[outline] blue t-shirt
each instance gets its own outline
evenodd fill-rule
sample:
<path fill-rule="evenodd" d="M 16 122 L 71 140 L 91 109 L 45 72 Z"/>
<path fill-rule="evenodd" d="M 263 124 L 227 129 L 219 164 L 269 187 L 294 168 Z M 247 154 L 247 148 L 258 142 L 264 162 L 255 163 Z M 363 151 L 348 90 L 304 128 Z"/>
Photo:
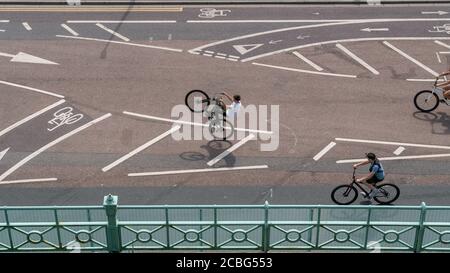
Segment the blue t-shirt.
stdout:
<path fill-rule="evenodd" d="M 375 172 L 375 174 L 376 178 L 380 180 L 383 179 L 385 175 L 383 167 L 381 164 L 382 163 L 372 164 L 369 170 L 371 172 Z"/>

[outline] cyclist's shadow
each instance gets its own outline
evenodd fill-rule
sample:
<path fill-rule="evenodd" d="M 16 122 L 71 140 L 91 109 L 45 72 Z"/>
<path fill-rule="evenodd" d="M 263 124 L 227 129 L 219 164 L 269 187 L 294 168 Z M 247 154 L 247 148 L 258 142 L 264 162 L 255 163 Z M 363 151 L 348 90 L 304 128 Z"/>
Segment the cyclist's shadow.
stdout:
<path fill-rule="evenodd" d="M 419 120 L 427 121 L 431 123 L 432 134 L 439 134 L 446 135 L 450 134 L 450 117 L 447 113 L 443 112 L 433 113 L 429 112 L 429 113 L 417 111 L 413 113 L 413 117 Z M 439 127 L 437 126 L 440 125 Z"/>
<path fill-rule="evenodd" d="M 231 141 L 213 140 L 204 145 L 199 147 L 207 151 L 207 155 L 197 152 L 185 152 L 179 155 L 182 159 L 187 160 L 193 161 L 204 160 L 208 162 L 216 157 L 232 146 Z M 236 157 L 231 153 L 230 153 L 217 163 L 212 166 L 217 167 L 235 167 Z"/>

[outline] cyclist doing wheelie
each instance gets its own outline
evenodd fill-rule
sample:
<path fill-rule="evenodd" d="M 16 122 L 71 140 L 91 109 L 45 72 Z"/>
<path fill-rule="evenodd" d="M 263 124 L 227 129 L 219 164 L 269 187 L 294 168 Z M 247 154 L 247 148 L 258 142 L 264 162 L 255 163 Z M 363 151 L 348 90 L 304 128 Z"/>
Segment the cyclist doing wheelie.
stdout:
<path fill-rule="evenodd" d="M 379 191 L 374 185 L 379 182 L 383 181 L 385 176 L 384 168 L 374 153 L 366 153 L 367 160 L 361 162 L 353 165 L 353 168 L 356 169 L 360 166 L 370 164 L 369 171 L 370 172 L 367 176 L 356 179 L 356 183 L 362 183 L 372 190 L 366 198 L 372 199 Z M 361 193 L 364 195 L 366 193 Z"/>

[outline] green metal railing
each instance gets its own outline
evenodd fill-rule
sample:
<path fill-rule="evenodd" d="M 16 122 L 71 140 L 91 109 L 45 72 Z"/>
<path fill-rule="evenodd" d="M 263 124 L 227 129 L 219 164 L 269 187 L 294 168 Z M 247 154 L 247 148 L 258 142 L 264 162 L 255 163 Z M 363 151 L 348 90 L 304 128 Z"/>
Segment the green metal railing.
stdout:
<path fill-rule="evenodd" d="M 435 251 L 450 252 L 450 206 L 427 206 L 423 203 L 419 206 L 343 206 L 321 205 L 268 205 L 226 206 L 211 205 L 206 206 L 119 206 L 117 196 L 105 196 L 103 206 L 41 207 L 0 207 L 0 252 L 47 251 L 69 251 L 73 252 L 90 251 L 119 252 L 123 251 L 206 250 L 251 250 L 264 252 L 282 250 L 303 251 L 307 250 L 394 251 L 425 252 Z"/>

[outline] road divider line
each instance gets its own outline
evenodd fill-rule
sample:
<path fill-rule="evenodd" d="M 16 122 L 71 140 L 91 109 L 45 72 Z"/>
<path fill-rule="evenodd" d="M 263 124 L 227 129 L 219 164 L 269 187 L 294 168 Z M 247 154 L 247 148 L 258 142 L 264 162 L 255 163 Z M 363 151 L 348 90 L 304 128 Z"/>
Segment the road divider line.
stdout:
<path fill-rule="evenodd" d="M 371 72 L 376 75 L 379 75 L 379 72 L 374 68 L 353 53 L 342 45 L 338 43 L 337 45 L 336 43 L 336 47 L 343 51 L 346 54 L 357 62 Z"/>
<path fill-rule="evenodd" d="M 400 146 L 415 147 L 424 148 L 443 149 L 450 149 L 450 146 L 431 145 L 421 144 L 406 143 L 394 142 L 379 141 L 369 140 L 356 139 L 340 138 L 335 138 L 336 141 L 350 142 L 363 143 L 375 144 L 390 145 Z"/>
<path fill-rule="evenodd" d="M 209 127 L 209 124 L 191 122 L 187 121 L 176 120 L 163 118 L 152 116 L 135 113 L 126 111 L 123 111 L 123 114 L 146 119 L 156 120 L 180 124 L 185 124 L 189 125 L 198 126 Z M 269 131 L 240 128 L 234 128 L 235 131 L 242 131 L 252 133 L 254 133 L 273 134 L 273 132 Z"/>
<path fill-rule="evenodd" d="M 175 20 L 122 20 L 74 20 L 68 20 L 67 23 L 89 24 L 95 23 L 111 23 L 130 24 L 150 24 L 154 23 L 158 24 L 163 23 L 174 23 L 178 22 Z"/>
<path fill-rule="evenodd" d="M 0 182 L 0 185 L 9 184 L 15 184 L 28 183 L 45 182 L 53 182 L 59 180 L 56 178 L 43 178 L 39 179 L 30 179 L 18 180 L 14 180 L 4 181 Z"/>
<path fill-rule="evenodd" d="M 323 68 L 322 68 L 298 52 L 296 51 L 294 51 L 293 54 L 311 66 L 318 71 L 323 71 Z"/>
<path fill-rule="evenodd" d="M 269 166 L 265 165 L 257 165 L 255 166 L 231 167 L 215 168 L 200 169 L 184 170 L 168 171 L 152 172 L 134 173 L 130 173 L 127 175 L 131 177 L 148 176 L 168 175 L 177 174 L 200 173 L 209 172 L 231 171 L 242 170 L 266 169 Z"/>
<path fill-rule="evenodd" d="M 399 49 L 388 42 L 387 41 L 383 41 L 383 45 L 384 44 L 393 50 L 407 59 L 414 63 L 428 72 L 434 76 L 437 77 L 439 74 L 417 60 Z"/>
<path fill-rule="evenodd" d="M 170 135 L 181 128 L 181 127 L 182 126 L 178 125 L 172 128 L 164 133 L 140 146 L 129 153 L 123 156 L 102 169 L 103 172 L 106 172 L 135 155 L 144 150 L 168 136 Z"/>
<path fill-rule="evenodd" d="M 241 140 L 237 143 L 226 150 L 220 154 L 215 158 L 211 160 L 206 164 L 211 167 L 212 166 L 221 160 L 234 151 L 243 145 L 250 140 L 254 139 L 255 137 L 255 135 L 254 134 L 250 134 L 250 135 Z"/>
<path fill-rule="evenodd" d="M 185 22 L 190 23 L 198 23 L 202 24 L 219 23 L 321 23 L 344 22 L 348 22 L 348 20 L 188 20 Z"/>
<path fill-rule="evenodd" d="M 60 25 L 70 33 L 75 36 L 79 36 L 79 34 L 67 25 L 66 24 L 62 24 Z"/>
<path fill-rule="evenodd" d="M 401 146 L 397 148 L 393 153 L 398 156 L 405 150 L 405 148 Z"/>
<path fill-rule="evenodd" d="M 286 67 L 277 66 L 259 63 L 255 63 L 255 62 L 251 64 L 259 66 L 267 67 L 284 70 L 297 72 L 304 73 L 319 75 L 330 76 L 340 77 L 353 78 L 357 78 L 357 76 L 355 75 L 338 74 L 332 73 L 321 72 L 306 70 L 292 68 Z"/>
<path fill-rule="evenodd" d="M 450 157 L 450 154 L 434 154 L 430 155 L 424 155 L 410 156 L 406 156 L 386 157 L 382 157 L 378 159 L 384 161 L 403 160 L 420 159 L 433 158 Z M 361 162 L 367 160 L 367 158 L 363 159 L 354 159 L 342 160 L 336 161 L 337 164 L 354 163 Z"/>
<path fill-rule="evenodd" d="M 61 35 L 56 35 L 56 37 L 64 38 L 75 39 L 91 41 L 95 41 L 102 42 L 119 44 L 128 45 L 139 47 L 149 48 L 156 49 L 171 51 L 176 52 L 181 52 L 184 50 L 171 48 L 165 47 L 155 46 L 140 44 L 130 43 L 118 41 L 114 41 L 101 39 L 92 38 L 84 37 L 80 37 Z"/>
<path fill-rule="evenodd" d="M 31 31 L 32 29 L 30 25 L 26 22 L 23 22 L 22 24 L 27 31 Z"/>
<path fill-rule="evenodd" d="M 9 20 L 0 20 L 0 23 L 8 23 L 11 21 Z"/>
<path fill-rule="evenodd" d="M 47 91 L 42 90 L 30 87 L 22 85 L 9 82 L 0 80 L 0 84 L 3 84 L 16 87 L 25 89 L 36 92 L 52 96 L 59 98 L 64 98 L 64 96 L 54 93 Z"/>
<path fill-rule="evenodd" d="M 0 131 L 0 136 L 1 136 L 16 128 L 21 125 L 34 118 L 48 111 L 49 110 L 54 108 L 60 105 L 66 101 L 64 100 L 60 100 L 56 102 L 32 114 L 19 121 Z"/>
<path fill-rule="evenodd" d="M 118 33 L 113 30 L 108 28 L 100 23 L 98 23 L 95 25 L 102 29 L 121 39 L 125 41 L 125 42 L 129 42 L 130 40 L 130 39 Z"/>
<path fill-rule="evenodd" d="M 39 149 L 32 153 L 26 157 L 9 169 L 3 173 L 0 177 L 0 181 L 2 181 L 8 176 L 19 168 L 38 155 L 51 147 L 64 140 L 68 138 L 97 123 L 105 119 L 110 117 L 112 115 L 109 113 L 100 117 L 85 124 L 70 132 L 45 145 Z"/>
<path fill-rule="evenodd" d="M 322 157 L 336 145 L 336 143 L 334 142 L 330 142 L 327 146 L 323 148 L 320 152 L 313 157 L 313 160 L 317 161 Z"/>

